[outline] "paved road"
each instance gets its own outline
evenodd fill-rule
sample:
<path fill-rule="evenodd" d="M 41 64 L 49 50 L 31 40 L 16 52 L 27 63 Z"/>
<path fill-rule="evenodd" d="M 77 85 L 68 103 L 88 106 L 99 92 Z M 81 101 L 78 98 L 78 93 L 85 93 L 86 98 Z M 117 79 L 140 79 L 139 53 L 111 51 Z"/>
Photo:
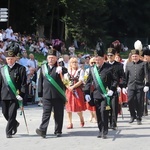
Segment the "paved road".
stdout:
<path fill-rule="evenodd" d="M 129 119 L 129 113 L 127 108 L 123 108 L 124 116 L 124 120 L 120 115 L 118 121 L 118 128 L 116 131 L 112 130 L 109 131 L 108 138 L 106 139 L 97 138 L 98 131 L 97 124 L 89 122 L 89 112 L 87 111 L 84 112 L 85 122 L 85 127 L 80 129 L 80 125 L 78 117 L 76 113 L 73 114 L 73 119 L 74 129 L 66 129 L 67 124 L 66 113 L 65 114 L 63 131 L 63 135 L 61 138 L 57 138 L 53 135 L 54 129 L 54 122 L 53 117 L 50 121 L 47 138 L 43 139 L 35 134 L 35 130 L 39 125 L 41 121 L 42 108 L 35 105 L 30 105 L 25 108 L 25 112 L 28 124 L 29 130 L 29 136 L 27 133 L 24 121 L 22 116 L 20 116 L 20 110 L 18 110 L 18 114 L 17 118 L 20 123 L 17 134 L 11 139 L 7 139 L 5 136 L 5 130 L 6 122 L 0 112 L 0 150 L 57 150 L 111 150 L 150 150 L 150 116 L 143 117 L 142 125 L 137 125 L 135 121 L 132 125 L 128 123 Z M 1 112 L 1 107 L 0 110 Z"/>

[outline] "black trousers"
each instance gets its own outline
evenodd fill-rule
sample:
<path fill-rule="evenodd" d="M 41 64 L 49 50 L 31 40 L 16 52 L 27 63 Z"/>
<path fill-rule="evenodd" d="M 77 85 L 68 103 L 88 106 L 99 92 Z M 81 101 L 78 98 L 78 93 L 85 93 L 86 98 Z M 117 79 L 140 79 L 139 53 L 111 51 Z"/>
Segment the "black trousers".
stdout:
<path fill-rule="evenodd" d="M 6 101 L 1 101 L 2 107 L 2 112 L 4 116 L 7 121 L 6 131 L 6 135 L 12 135 L 12 131 L 15 127 L 16 129 L 16 126 L 18 122 L 16 120 L 17 111 L 18 107 L 18 102 L 14 100 L 4 100 Z"/>
<path fill-rule="evenodd" d="M 110 123 L 110 125 L 114 127 L 118 126 L 117 125 L 118 111 L 118 104 L 119 106 L 118 101 L 118 94 L 116 94 L 112 96 L 111 99 L 111 109 L 109 113 L 110 117 L 109 115 Z"/>
<path fill-rule="evenodd" d="M 149 93 L 144 93 L 143 96 L 143 115 L 148 114 L 148 99 L 147 94 Z"/>
<path fill-rule="evenodd" d="M 53 110 L 54 114 L 55 125 L 54 134 L 58 133 L 62 133 L 63 122 L 64 112 L 64 101 L 61 99 L 43 99 L 43 109 L 42 122 L 40 126 L 40 130 L 45 132 L 46 134 L 48 126 L 52 110 Z"/>
<path fill-rule="evenodd" d="M 102 99 L 95 99 L 94 102 L 95 102 L 96 110 L 97 120 L 99 131 L 101 134 L 107 135 L 108 131 L 108 110 L 106 110 L 106 100 Z"/>
<path fill-rule="evenodd" d="M 128 101 L 129 109 L 131 117 L 137 118 L 137 119 L 141 121 L 142 116 L 143 112 L 143 93 L 144 95 L 143 89 L 138 89 L 136 90 L 128 90 Z"/>

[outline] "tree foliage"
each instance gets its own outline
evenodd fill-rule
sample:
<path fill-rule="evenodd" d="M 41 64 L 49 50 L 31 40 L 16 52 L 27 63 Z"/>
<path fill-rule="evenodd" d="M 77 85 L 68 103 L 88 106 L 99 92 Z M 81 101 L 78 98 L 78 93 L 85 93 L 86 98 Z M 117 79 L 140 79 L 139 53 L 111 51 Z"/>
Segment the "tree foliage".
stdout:
<path fill-rule="evenodd" d="M 23 1 L 17 0 L 13 0 L 10 4 L 10 15 L 9 17 L 10 21 L 10 25 L 16 30 L 23 32 L 24 30 L 28 33 L 32 33 L 37 31 L 41 29 L 41 33 L 49 38 L 60 38 L 65 40 L 71 42 L 75 39 L 86 42 L 87 44 L 94 45 L 99 36 L 103 39 L 108 39 L 111 37 L 149 37 L 150 31 L 150 10 L 150 1 L 148 0 L 143 1 L 141 0 L 88 0 L 35 0 L 29 0 Z"/>

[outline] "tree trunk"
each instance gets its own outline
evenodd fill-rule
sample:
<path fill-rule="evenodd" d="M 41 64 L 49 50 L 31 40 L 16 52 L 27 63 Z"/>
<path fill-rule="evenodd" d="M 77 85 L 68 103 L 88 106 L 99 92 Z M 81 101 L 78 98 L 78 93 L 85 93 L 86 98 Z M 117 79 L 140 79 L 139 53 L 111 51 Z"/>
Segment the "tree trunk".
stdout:
<path fill-rule="evenodd" d="M 37 29 L 36 34 L 39 38 L 43 38 L 44 36 L 44 25 L 37 25 Z"/>
<path fill-rule="evenodd" d="M 54 15 L 55 7 L 55 2 L 53 3 L 52 12 L 51 20 L 50 27 L 50 42 L 52 40 L 52 36 L 53 26 Z"/>
<path fill-rule="evenodd" d="M 60 39 L 63 40 L 64 40 L 64 33 L 65 23 L 63 21 L 61 27 L 61 32 Z"/>

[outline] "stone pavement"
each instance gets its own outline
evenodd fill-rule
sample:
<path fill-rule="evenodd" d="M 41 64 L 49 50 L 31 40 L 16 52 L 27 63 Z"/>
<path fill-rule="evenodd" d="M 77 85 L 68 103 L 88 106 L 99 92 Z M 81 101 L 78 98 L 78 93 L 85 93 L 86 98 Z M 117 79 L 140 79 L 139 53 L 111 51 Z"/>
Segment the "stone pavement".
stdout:
<path fill-rule="evenodd" d="M 130 125 L 128 122 L 130 118 L 129 115 L 128 108 L 123 108 L 124 120 L 120 115 L 118 121 L 118 129 L 114 131 L 115 130 L 109 130 L 108 138 L 106 139 L 97 138 L 98 131 L 97 124 L 89 122 L 89 112 L 87 111 L 84 112 L 85 122 L 85 127 L 81 129 L 78 115 L 75 113 L 73 113 L 73 121 L 74 129 L 66 129 L 67 123 L 66 112 L 65 114 L 63 130 L 63 136 L 59 138 L 56 138 L 53 133 L 54 131 L 54 121 L 51 117 L 47 134 L 48 134 L 46 139 L 43 139 L 35 134 L 35 129 L 38 128 L 41 121 L 42 113 L 42 107 L 38 107 L 37 105 L 30 105 L 25 108 L 25 112 L 27 120 L 29 131 L 28 135 L 27 132 L 23 117 L 24 116 L 20 116 L 20 109 L 18 112 L 17 119 L 20 123 L 17 134 L 11 139 L 7 139 L 5 134 L 5 130 L 6 122 L 3 116 L 0 112 L 0 150 L 57 150 L 149 150 L 150 148 L 150 116 L 143 117 L 142 125 L 137 125 L 136 121 Z M 1 107 L 0 110 L 1 111 Z"/>

